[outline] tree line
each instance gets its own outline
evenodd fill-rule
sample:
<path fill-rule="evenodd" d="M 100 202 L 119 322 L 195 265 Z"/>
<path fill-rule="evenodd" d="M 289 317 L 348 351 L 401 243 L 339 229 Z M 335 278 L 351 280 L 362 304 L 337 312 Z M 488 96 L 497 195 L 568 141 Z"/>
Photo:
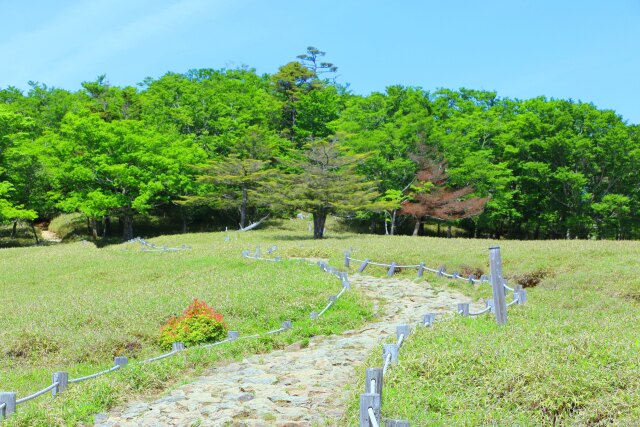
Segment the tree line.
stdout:
<path fill-rule="evenodd" d="M 597 109 L 593 104 L 541 97 L 524 100 L 501 98 L 495 92 L 466 89 L 428 91 L 418 87 L 394 86 L 363 96 L 351 93 L 348 87 L 336 81 L 336 66 L 323 60 L 326 54 L 313 47 L 272 74 L 259 75 L 252 69 L 198 69 L 146 79 L 136 87 L 116 87 L 103 75 L 74 92 L 31 81 L 26 93 L 12 86 L 0 89 L 0 223 L 30 222 L 49 219 L 62 212 L 82 212 L 95 239 L 108 232 L 112 220 L 117 219 L 124 239 L 134 237 L 134 218 L 147 215 L 168 215 L 185 225 L 215 217 L 218 224 L 236 223 L 240 228 L 265 215 L 289 215 L 300 210 L 314 214 L 314 237 L 322 239 L 326 215 L 337 214 L 350 223 L 378 233 L 421 233 L 424 223 L 455 225 L 469 236 L 526 239 L 578 238 L 633 239 L 640 234 L 639 202 L 640 126 L 629 124 L 613 111 Z"/>

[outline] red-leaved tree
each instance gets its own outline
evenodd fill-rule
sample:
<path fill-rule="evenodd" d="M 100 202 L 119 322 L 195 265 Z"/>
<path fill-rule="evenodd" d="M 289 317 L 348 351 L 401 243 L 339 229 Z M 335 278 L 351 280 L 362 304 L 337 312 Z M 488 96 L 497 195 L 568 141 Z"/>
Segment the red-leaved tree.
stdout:
<path fill-rule="evenodd" d="M 416 183 L 413 187 L 412 199 L 403 202 L 400 214 L 414 217 L 416 221 L 413 236 L 417 236 L 423 218 L 430 218 L 441 221 L 447 221 L 458 220 L 475 216 L 483 212 L 489 197 L 467 197 L 475 191 L 471 185 L 456 189 L 447 187 L 448 177 L 445 161 L 429 163 L 424 163 L 416 175 Z M 450 222 L 447 236 L 451 236 Z"/>

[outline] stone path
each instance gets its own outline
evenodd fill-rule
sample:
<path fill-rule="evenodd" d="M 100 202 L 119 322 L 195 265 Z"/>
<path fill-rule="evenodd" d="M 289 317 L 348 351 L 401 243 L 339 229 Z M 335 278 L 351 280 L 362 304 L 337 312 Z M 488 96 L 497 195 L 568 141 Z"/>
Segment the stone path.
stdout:
<path fill-rule="evenodd" d="M 455 309 L 458 302 L 466 302 L 470 299 L 459 293 L 431 289 L 426 282 L 418 284 L 408 280 L 384 279 L 356 275 L 350 277 L 350 282 L 375 301 L 374 307 L 381 307 L 375 323 L 370 323 L 361 329 L 346 332 L 338 336 L 314 337 L 305 349 L 295 344 L 286 349 L 249 357 L 241 361 L 214 368 L 194 382 L 171 391 L 168 395 L 153 402 L 134 402 L 110 413 L 96 415 L 96 427 L 119 427 L 140 426 L 149 427 L 172 426 L 315 426 L 336 425 L 343 415 L 347 397 L 345 386 L 354 382 L 354 367 L 362 363 L 371 352 L 381 349 L 380 342 L 390 335 L 395 335 L 395 325 L 402 323 L 416 324 L 425 312 L 449 312 Z"/>

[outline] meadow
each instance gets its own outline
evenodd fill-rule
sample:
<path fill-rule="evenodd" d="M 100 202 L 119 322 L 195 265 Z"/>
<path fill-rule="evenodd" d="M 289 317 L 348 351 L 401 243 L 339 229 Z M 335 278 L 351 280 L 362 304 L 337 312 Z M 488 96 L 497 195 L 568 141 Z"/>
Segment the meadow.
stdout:
<path fill-rule="evenodd" d="M 141 253 L 137 244 L 112 245 L 99 249 L 90 243 L 78 242 L 53 246 L 2 250 L 0 286 L 4 301 L 0 324 L 4 363 L 0 369 L 0 390 L 16 391 L 20 397 L 49 384 L 53 370 L 68 370 L 73 377 L 107 368 L 115 355 L 126 355 L 134 360 L 162 353 L 156 342 L 160 326 L 172 314 L 181 312 L 193 298 L 204 299 L 222 313 L 230 328 L 248 334 L 277 328 L 282 320 L 294 320 L 293 330 L 256 341 L 249 340 L 206 350 L 197 349 L 156 364 L 134 366 L 94 381 L 75 385 L 57 399 L 41 397 L 32 404 L 19 407 L 20 412 L 7 425 L 72 425 L 90 422 L 92 415 L 133 396 L 155 393 L 189 379 L 208 366 L 249 353 L 264 352 L 317 335 L 335 333 L 357 327 L 371 318 L 371 306 L 357 291 L 347 293 L 317 324 L 309 321 L 309 311 L 317 311 L 340 287 L 338 280 L 290 257 L 328 258 L 331 265 L 343 268 L 343 250 L 351 250 L 352 256 L 381 262 L 416 263 L 424 260 L 429 267 L 446 266 L 448 271 L 488 271 L 488 247 L 497 242 L 485 240 L 359 235 L 336 231 L 332 222 L 325 240 L 313 241 L 303 221 L 287 220 L 247 233 L 209 233 L 163 236 L 149 240 L 170 246 L 191 245 L 193 250 L 173 253 Z M 415 425 L 634 425 L 640 417 L 640 279 L 637 274 L 640 244 L 629 241 L 501 241 L 503 270 L 507 278 L 543 272 L 545 276 L 537 286 L 528 288 L 528 304 L 510 309 L 507 326 L 497 327 L 490 316 L 439 321 L 431 328 L 417 329 L 402 348 L 399 364 L 390 370 L 384 386 L 383 417 L 405 418 Z M 349 411 L 343 425 L 356 425 L 357 397 L 363 388 L 364 368 L 381 366 L 379 350 L 354 376 Z M 457 289 L 473 299 L 489 297 L 490 288 L 424 275 L 434 287 Z M 241 250 L 278 244 L 277 254 L 286 260 L 277 264 L 241 259 Z M 370 266 L 365 273 L 382 276 L 387 272 Z M 415 271 L 399 271 L 399 276 L 415 277 Z"/>

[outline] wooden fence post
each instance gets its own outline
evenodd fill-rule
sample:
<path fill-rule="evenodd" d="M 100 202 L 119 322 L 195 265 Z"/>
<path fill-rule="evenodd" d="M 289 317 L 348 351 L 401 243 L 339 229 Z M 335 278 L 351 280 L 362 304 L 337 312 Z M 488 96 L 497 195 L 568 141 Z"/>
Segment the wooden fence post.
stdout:
<path fill-rule="evenodd" d="M 0 410 L 0 419 L 3 419 L 16 412 L 16 392 L 0 392 L 0 404 L 5 404 L 4 409 Z"/>
<path fill-rule="evenodd" d="M 495 317 L 498 324 L 505 324 L 507 321 L 507 314 L 504 281 L 502 274 L 500 247 L 489 247 L 490 253 L 490 271 L 493 296 Z"/>

